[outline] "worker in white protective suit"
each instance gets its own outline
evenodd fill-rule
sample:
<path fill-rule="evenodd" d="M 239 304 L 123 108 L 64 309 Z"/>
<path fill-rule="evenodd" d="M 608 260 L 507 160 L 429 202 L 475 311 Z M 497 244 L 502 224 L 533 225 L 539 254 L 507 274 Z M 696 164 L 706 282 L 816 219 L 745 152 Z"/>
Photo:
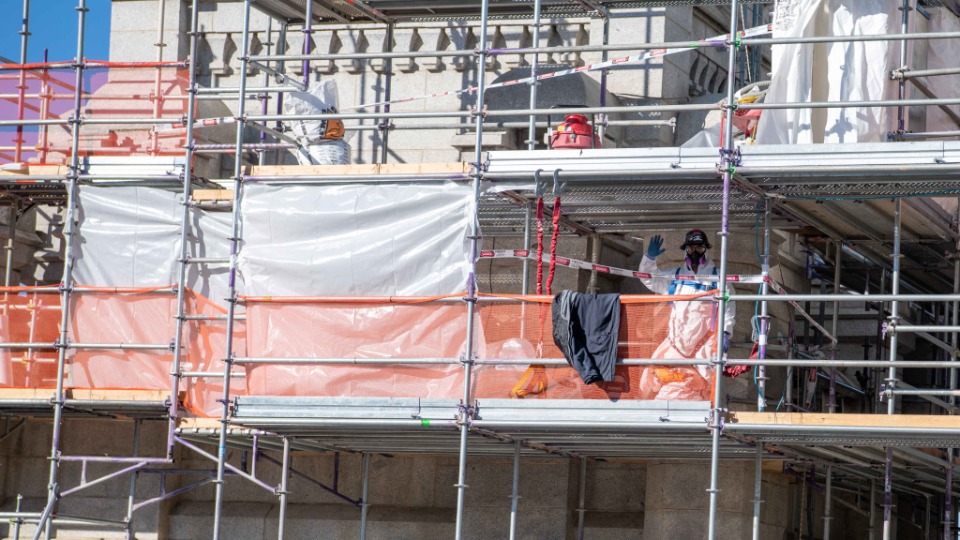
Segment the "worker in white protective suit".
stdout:
<path fill-rule="evenodd" d="M 718 276 L 718 270 L 706 253 L 711 246 L 706 235 L 702 230 L 695 229 L 688 232 L 681 247 L 685 254 L 684 265 L 660 270 L 655 259 L 664 252 L 662 236 L 658 235 L 651 237 L 646 254 L 639 265 L 639 272 L 652 275 L 641 280 L 646 287 L 657 294 L 684 295 L 700 293 L 718 288 L 718 282 L 683 279 L 690 276 Z M 654 352 L 651 358 L 670 358 L 711 359 L 716 351 L 717 303 L 705 301 L 679 301 L 672 303 L 666 338 Z M 691 366 L 652 366 L 644 370 L 640 382 L 647 399 L 709 400 L 711 392 L 709 381 L 710 367 L 703 365 Z M 727 301 L 722 334 L 723 351 L 727 351 L 735 320 L 735 304 Z"/>

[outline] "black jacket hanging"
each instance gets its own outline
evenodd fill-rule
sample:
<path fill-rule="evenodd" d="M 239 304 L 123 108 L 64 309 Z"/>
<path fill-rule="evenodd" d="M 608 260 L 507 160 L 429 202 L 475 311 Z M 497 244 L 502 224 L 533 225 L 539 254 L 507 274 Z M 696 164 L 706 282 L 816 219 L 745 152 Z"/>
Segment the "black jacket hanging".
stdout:
<path fill-rule="evenodd" d="M 585 294 L 569 291 L 562 291 L 555 296 L 552 307 L 553 334 L 555 343 L 563 353 L 567 361 L 580 375 L 585 384 L 614 380 L 620 318 L 620 294 Z"/>

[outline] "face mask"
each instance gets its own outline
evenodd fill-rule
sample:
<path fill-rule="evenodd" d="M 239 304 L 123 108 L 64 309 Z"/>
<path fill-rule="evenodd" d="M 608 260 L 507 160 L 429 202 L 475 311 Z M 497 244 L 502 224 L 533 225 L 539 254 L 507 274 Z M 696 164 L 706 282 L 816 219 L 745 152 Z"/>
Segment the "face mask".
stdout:
<path fill-rule="evenodd" d="M 691 246 L 686 249 L 686 257 L 685 259 L 687 264 L 692 267 L 699 266 L 706 263 L 705 250 L 704 246 Z"/>

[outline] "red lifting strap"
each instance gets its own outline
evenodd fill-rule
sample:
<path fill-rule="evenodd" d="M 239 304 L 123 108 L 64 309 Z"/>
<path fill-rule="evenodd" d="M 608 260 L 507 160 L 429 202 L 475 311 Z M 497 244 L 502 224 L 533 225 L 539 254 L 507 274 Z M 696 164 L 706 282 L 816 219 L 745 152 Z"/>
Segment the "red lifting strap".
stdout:
<path fill-rule="evenodd" d="M 543 264 L 542 260 L 543 250 L 543 235 L 544 231 L 543 222 L 544 205 L 542 197 L 538 197 L 536 209 L 537 231 L 537 263 L 536 294 L 543 294 Z"/>
<path fill-rule="evenodd" d="M 559 224 L 561 213 L 561 204 L 560 197 L 556 196 L 554 201 L 552 221 L 553 227 L 550 248 L 550 262 L 546 288 L 547 294 L 552 294 L 552 283 L 554 278 L 556 262 L 556 253 L 559 231 Z"/>

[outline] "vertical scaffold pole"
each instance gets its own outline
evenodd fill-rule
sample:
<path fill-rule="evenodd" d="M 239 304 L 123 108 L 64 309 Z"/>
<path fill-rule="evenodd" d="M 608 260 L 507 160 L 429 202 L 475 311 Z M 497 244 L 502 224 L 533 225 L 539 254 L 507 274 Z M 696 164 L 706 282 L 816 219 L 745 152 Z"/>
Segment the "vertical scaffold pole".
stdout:
<path fill-rule="evenodd" d="M 945 475 L 944 508 L 943 540 L 951 540 L 953 519 L 952 508 L 953 504 L 952 499 L 953 467 L 951 466 L 953 455 L 949 453 L 948 458 L 948 464 L 946 468 Z M 954 534 L 954 539 L 957 537 Z"/>
<path fill-rule="evenodd" d="M 282 22 L 280 26 L 277 45 L 277 54 L 281 56 L 286 53 L 286 43 L 288 27 L 288 22 Z M 284 93 L 281 92 L 276 95 L 276 113 L 278 116 L 282 115 L 283 107 L 283 101 Z M 276 64 L 276 70 L 280 73 L 286 73 L 286 62 L 283 60 L 278 60 Z M 274 163 L 280 163 L 280 148 L 274 151 Z M 282 122 L 278 120 L 275 125 L 276 131 L 282 131 L 283 126 Z"/>
<path fill-rule="evenodd" d="M 960 198 L 956 200 L 957 206 L 955 217 L 955 223 L 957 223 L 957 230 L 958 238 L 955 244 L 954 261 L 954 267 L 953 290 L 954 294 L 960 293 Z M 960 302 L 952 301 L 952 316 L 951 325 L 956 325 L 960 324 Z M 949 370 L 949 379 L 950 389 L 957 390 L 958 382 L 958 371 L 956 367 Z M 951 345 L 955 352 L 960 345 L 960 333 L 954 332 L 951 335 Z M 957 402 L 956 396 L 950 396 L 949 399 L 950 404 L 955 406 Z M 957 359 L 956 353 L 951 355 L 951 360 L 956 361 Z"/>
<path fill-rule="evenodd" d="M 472 417 L 471 395 L 472 369 L 474 363 L 475 317 L 477 302 L 476 265 L 480 239 L 479 220 L 479 206 L 484 167 L 482 143 L 484 112 L 485 73 L 488 43 L 487 38 L 489 0 L 482 0 L 481 9 L 481 25 L 476 65 L 477 73 L 477 94 L 475 116 L 476 133 L 473 169 L 473 217 L 471 225 L 469 263 L 466 300 L 467 308 L 467 320 L 465 346 L 462 358 L 464 374 L 463 399 L 459 416 L 460 440 L 457 485 L 457 503 L 455 529 L 455 540 L 463 540 L 463 522 L 466 488 L 466 474 L 468 439 Z"/>
<path fill-rule="evenodd" d="M 580 464 L 578 506 L 577 510 L 578 516 L 578 525 L 577 540 L 584 540 L 586 505 L 585 507 L 586 497 L 587 459 L 586 458 L 580 458 Z"/>
<path fill-rule="evenodd" d="M 825 483 L 824 506 L 824 514 L 823 519 L 824 523 L 823 540 L 830 540 L 831 532 L 831 526 L 833 518 L 832 513 L 832 501 L 833 465 L 827 465 L 825 474 L 826 478 Z"/>
<path fill-rule="evenodd" d="M 739 0 L 732 0 L 730 7 L 730 34 L 728 46 L 727 87 L 726 105 L 721 167 L 723 180 L 722 215 L 720 237 L 720 262 L 718 274 L 720 293 L 718 300 L 716 358 L 714 369 L 714 395 L 713 406 L 709 420 L 709 427 L 712 431 L 710 486 L 708 491 L 710 500 L 708 530 L 708 540 L 717 540 L 717 516 L 719 492 L 719 447 L 722 428 L 723 402 L 722 384 L 724 363 L 723 338 L 728 300 L 726 277 L 727 273 L 730 189 L 737 162 L 734 152 L 736 147 L 733 138 L 734 95 L 736 86 L 735 74 L 739 48 L 738 19 Z"/>
<path fill-rule="evenodd" d="M 383 107 L 384 113 L 389 113 L 391 109 L 390 102 L 392 98 L 392 75 L 393 66 L 392 57 L 388 56 L 385 60 L 385 72 L 384 93 L 382 101 L 386 102 Z M 389 134 L 391 127 L 391 123 L 389 118 L 380 118 L 381 146 L 380 164 L 386 164 L 389 156 Z M 394 23 L 388 23 L 386 29 L 386 48 L 388 52 L 393 52 Z"/>
<path fill-rule="evenodd" d="M 903 0 L 901 7 L 902 14 L 901 21 L 901 34 L 907 34 L 908 30 L 910 4 L 910 0 Z M 897 110 L 898 115 L 897 132 L 897 137 L 906 132 L 907 122 L 907 115 L 905 106 L 900 105 Z M 907 68 L 907 49 L 910 42 L 905 40 L 900 42 L 899 68 L 903 69 Z M 901 77 L 898 84 L 898 99 L 902 100 L 906 99 L 907 93 L 907 81 Z"/>
<path fill-rule="evenodd" d="M 265 51 L 267 55 L 271 55 L 274 43 L 273 40 L 273 18 L 268 16 L 267 23 L 265 44 Z M 267 115 L 268 111 L 270 95 L 267 91 L 258 96 L 261 102 L 261 114 Z M 261 148 L 258 152 L 258 164 L 262 166 L 266 164 L 267 149 Z M 263 75 L 263 86 L 266 88 L 270 86 L 272 78 L 271 74 L 265 71 Z M 267 135 L 266 131 L 260 131 L 259 138 L 261 144 L 266 143 Z"/>
<path fill-rule="evenodd" d="M 901 199 L 897 198 L 894 202 L 894 244 L 891 280 L 891 294 L 895 296 L 899 294 L 900 277 L 901 241 Z M 892 447 L 887 447 L 886 452 L 883 540 L 890 540 L 893 526 L 892 517 L 892 470 L 893 452 Z M 890 334 L 889 349 L 889 358 L 891 362 L 897 360 L 898 337 L 897 332 L 893 330 Z M 897 376 L 897 366 L 891 366 L 888 371 L 886 388 L 892 391 L 896 388 Z M 898 321 L 899 301 L 892 300 L 890 310 L 889 323 L 894 329 Z M 896 412 L 896 397 L 891 391 L 887 397 L 887 412 L 890 416 Z"/>
<path fill-rule="evenodd" d="M 839 315 L 840 303 L 835 301 L 832 306 L 832 325 L 831 330 L 833 338 L 831 349 L 831 356 L 832 360 L 836 361 L 838 352 L 837 350 L 839 345 L 838 338 Z M 835 264 L 834 273 L 834 283 L 833 290 L 834 294 L 840 294 L 841 267 L 843 243 L 839 239 L 836 243 L 836 247 L 834 259 Z M 837 372 L 835 367 L 830 367 L 830 381 L 828 399 L 828 413 L 835 413 L 837 408 L 836 385 L 836 378 Z"/>
<path fill-rule="evenodd" d="M 868 540 L 875 540 L 876 506 L 876 489 L 875 480 L 870 480 L 870 487 L 869 510 L 868 518 L 869 520 L 868 533 Z"/>
<path fill-rule="evenodd" d="M 27 63 L 28 39 L 30 35 L 29 28 L 29 20 L 30 0 L 23 0 L 23 7 L 21 29 L 19 33 L 21 37 L 20 64 L 22 65 Z M 24 120 L 26 93 L 27 88 L 26 79 L 26 70 L 22 69 L 19 71 L 18 84 L 18 113 L 17 120 Z M 24 142 L 24 125 L 17 125 L 16 130 L 14 162 L 22 162 L 22 149 Z"/>
<path fill-rule="evenodd" d="M 47 503 L 37 525 L 34 540 L 38 540 L 42 530 L 46 540 L 50 540 L 52 533 L 52 524 L 51 515 L 59 497 L 58 473 L 59 473 L 62 421 L 65 397 L 64 392 L 65 365 L 69 339 L 71 294 L 73 286 L 74 254 L 74 238 L 77 234 L 76 211 L 77 186 L 80 173 L 79 147 L 81 123 L 81 111 L 83 91 L 83 68 L 86 8 L 86 0 L 78 0 L 77 10 L 77 26 L 78 30 L 75 63 L 75 86 L 72 117 L 69 121 L 71 125 L 72 136 L 70 162 L 66 180 L 67 203 L 64 225 L 64 269 L 61 287 L 61 310 L 60 331 L 57 343 L 57 367 L 56 388 L 54 396 L 54 412 Z"/>
<path fill-rule="evenodd" d="M 290 464 L 290 442 L 289 437 L 284 436 L 283 441 L 282 468 L 281 473 L 281 482 L 279 488 L 279 504 L 278 529 L 278 540 L 284 540 L 285 536 L 285 526 L 288 498 L 288 487 Z"/>
<path fill-rule="evenodd" d="M 182 378 L 180 369 L 182 357 L 183 335 L 186 318 L 186 281 L 188 261 L 190 253 L 189 244 L 191 225 L 191 213 L 190 204 L 192 185 L 192 165 L 195 147 L 194 129 L 187 127 L 185 139 L 185 160 L 183 173 L 181 226 L 179 262 L 177 288 L 177 304 L 176 327 L 173 343 L 173 355 L 171 371 L 171 394 L 170 398 L 166 454 L 167 458 L 173 458 L 176 425 L 179 412 L 179 391 Z M 198 66 L 196 62 L 198 47 L 198 24 L 199 0 L 193 0 L 191 7 L 191 28 L 189 36 L 189 84 L 187 100 L 186 125 L 192 126 L 196 116 L 197 77 Z"/>
<path fill-rule="evenodd" d="M 6 245 L 5 261 L 4 280 L 4 286 L 9 288 L 12 284 L 12 276 L 15 245 L 19 207 L 15 200 L 9 207 L 8 239 Z"/>
<path fill-rule="evenodd" d="M 531 110 L 537 109 L 537 92 L 539 85 L 539 81 L 537 80 L 538 72 L 539 54 L 535 51 L 532 55 L 531 68 L 529 87 L 529 105 Z M 541 0 L 534 0 L 533 48 L 539 48 L 541 35 Z M 536 122 L 537 118 L 535 114 L 530 114 L 529 119 L 527 144 L 529 150 L 535 150 L 536 146 Z"/>
<path fill-rule="evenodd" d="M 304 25 L 302 31 L 303 35 L 303 46 L 302 50 L 304 55 L 310 54 L 312 47 L 312 34 L 313 4 L 312 0 L 308 0 L 304 2 L 305 6 Z M 310 60 L 303 60 L 302 65 L 303 79 L 303 83 L 308 89 L 310 85 Z"/>
<path fill-rule="evenodd" d="M 606 47 L 609 43 L 610 31 L 610 20 L 609 11 L 605 9 L 598 10 L 602 20 L 602 45 Z M 608 84 L 608 76 L 609 70 L 602 70 L 600 74 L 599 107 L 606 107 L 606 96 Z M 601 114 L 598 122 L 599 126 L 595 126 L 602 146 L 602 142 L 605 137 L 608 120 L 607 114 Z M 601 62 L 607 62 L 610 53 L 605 49 L 601 54 Z"/>
<path fill-rule="evenodd" d="M 531 247 L 531 223 L 532 205 L 529 201 L 524 204 L 524 236 L 523 249 L 529 254 Z M 522 264 L 522 273 L 521 294 L 528 295 L 529 289 L 530 260 L 529 257 L 524 257 Z M 521 338 L 525 337 L 523 330 L 521 330 Z M 525 320 L 521 320 L 521 327 L 525 324 Z"/>
<path fill-rule="evenodd" d="M 947 448 L 946 456 L 948 465 L 946 468 L 945 483 L 943 521 L 943 540 L 950 540 L 951 531 L 954 519 L 952 513 L 952 497 L 953 467 L 949 465 L 953 462 L 956 452 L 955 448 Z M 960 293 L 960 198 L 958 198 L 955 218 L 958 229 L 958 239 L 955 245 L 954 260 L 954 271 L 953 290 L 954 294 Z M 960 319 L 960 302 L 952 302 L 952 317 L 949 324 L 957 326 Z M 957 368 L 950 368 L 949 373 L 949 387 L 952 391 L 957 389 L 958 379 Z M 960 345 L 960 334 L 954 331 L 951 335 L 951 347 L 955 352 Z M 957 402 L 956 396 L 949 396 L 949 402 L 952 406 L 956 406 Z M 957 362 L 956 353 L 951 353 L 951 360 Z M 950 414 L 954 414 L 954 409 L 950 408 Z"/>
<path fill-rule="evenodd" d="M 158 0 L 157 29 L 157 41 L 154 45 L 157 49 L 156 62 L 159 64 L 155 71 L 153 94 L 153 118 L 157 119 L 161 118 L 163 107 L 162 77 L 163 69 L 160 65 L 164 58 L 164 49 L 166 45 L 164 41 L 164 35 L 166 4 L 166 0 Z M 149 151 L 151 155 L 159 155 L 159 131 L 155 130 L 151 133 L 151 141 Z"/>
<path fill-rule="evenodd" d="M 368 453 L 362 453 L 362 480 L 361 503 L 361 508 L 360 531 L 359 540 L 365 540 L 366 536 L 366 529 L 369 503 L 368 502 L 369 470 L 371 455 Z"/>
<path fill-rule="evenodd" d="M 252 0 L 244 0 L 243 11 L 243 19 L 241 63 L 236 120 L 237 125 L 234 161 L 234 190 L 229 273 L 228 282 L 228 304 L 222 402 L 218 451 L 213 532 L 212 540 L 219 540 L 222 515 L 226 454 L 226 439 L 230 410 L 230 388 L 234 341 L 235 317 L 237 300 L 236 296 L 237 258 L 240 245 L 240 208 L 243 166 L 243 144 L 246 121 L 245 109 L 246 103 L 247 72 L 249 57 L 249 39 L 250 15 Z"/>
<path fill-rule="evenodd" d="M 511 506 L 510 525 L 509 540 L 516 540 L 518 515 L 518 501 L 520 497 L 518 492 L 519 488 L 519 472 L 520 462 L 521 444 L 519 440 L 515 440 L 514 445 L 513 471 L 511 500 Z"/>
<path fill-rule="evenodd" d="M 764 229 L 763 252 L 761 264 L 761 273 L 763 280 L 760 291 L 763 296 L 769 295 L 769 285 L 767 281 L 770 277 L 770 261 L 771 209 L 772 203 L 769 198 L 764 198 Z M 769 303 L 765 300 L 760 303 L 759 328 L 757 359 L 766 359 L 766 351 L 768 342 L 769 326 Z M 766 383 L 767 379 L 765 366 L 757 366 L 757 386 L 758 390 L 757 405 L 759 412 L 764 412 L 766 408 Z"/>
<path fill-rule="evenodd" d="M 760 516 L 762 500 L 761 498 L 762 490 L 762 460 L 763 446 L 759 440 L 756 444 L 755 471 L 754 500 L 753 527 L 752 540 L 760 540 Z"/>
<path fill-rule="evenodd" d="M 127 540 L 135 540 L 135 534 L 133 528 L 133 516 L 136 493 L 136 486 L 137 478 L 139 473 L 135 471 L 131 475 L 129 485 L 129 489 L 127 505 L 127 512 L 125 521 L 126 529 L 126 536 Z M 134 421 L 134 432 L 133 439 L 132 456 L 136 457 L 139 453 L 139 445 L 142 422 L 141 418 Z"/>

